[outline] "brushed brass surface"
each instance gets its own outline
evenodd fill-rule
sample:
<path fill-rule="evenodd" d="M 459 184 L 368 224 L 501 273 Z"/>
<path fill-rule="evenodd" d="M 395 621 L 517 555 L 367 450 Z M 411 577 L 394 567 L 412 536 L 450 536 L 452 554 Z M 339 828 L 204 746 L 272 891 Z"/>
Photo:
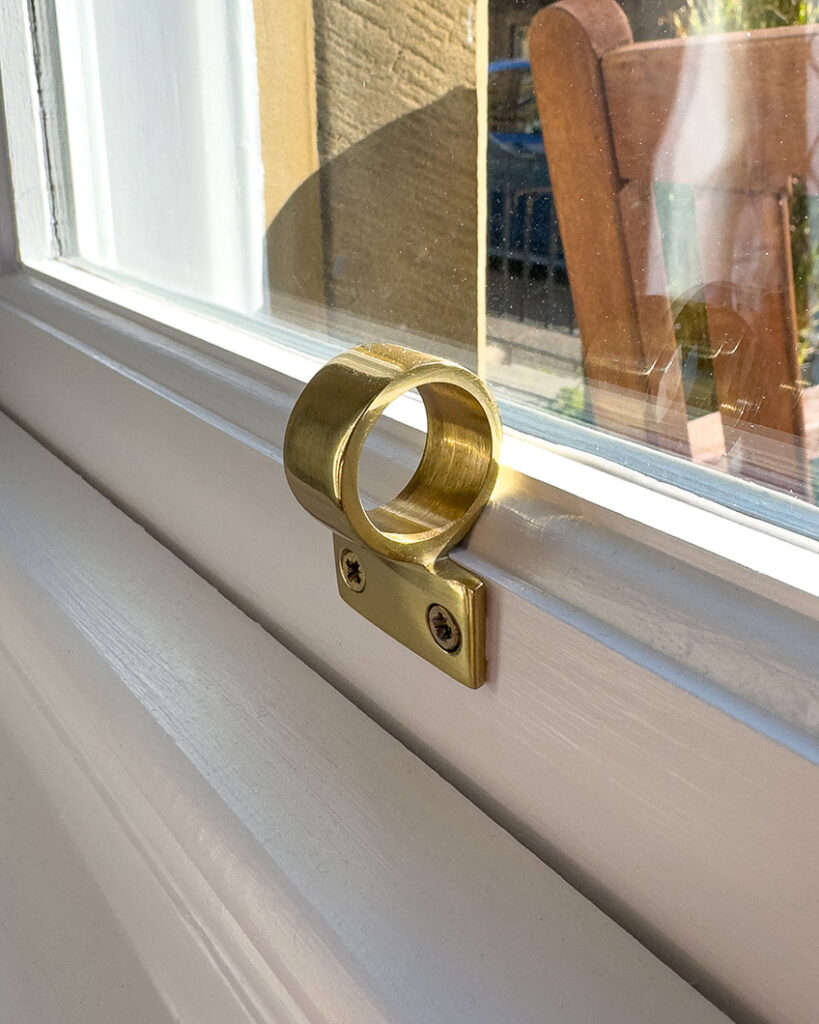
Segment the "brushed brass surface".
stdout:
<path fill-rule="evenodd" d="M 306 386 L 291 412 L 284 443 L 284 464 L 289 485 L 302 506 L 335 531 L 335 562 L 339 593 L 348 604 L 392 636 L 469 687 L 480 687 L 485 677 L 485 594 L 483 581 L 447 557 L 452 547 L 465 537 L 489 499 L 497 477 L 501 424 L 496 404 L 484 384 L 469 371 L 449 361 L 392 345 L 371 345 L 344 352 L 325 365 Z M 418 390 L 427 411 L 427 439 L 419 465 L 406 487 L 391 501 L 367 512 L 359 495 L 358 466 L 368 434 L 380 414 L 392 401 L 413 388 Z M 444 633 L 455 625 L 445 616 L 428 614 L 438 604 L 454 618 L 461 640 L 456 644 Z M 438 622 L 439 637 L 433 636 L 433 620 Z"/>

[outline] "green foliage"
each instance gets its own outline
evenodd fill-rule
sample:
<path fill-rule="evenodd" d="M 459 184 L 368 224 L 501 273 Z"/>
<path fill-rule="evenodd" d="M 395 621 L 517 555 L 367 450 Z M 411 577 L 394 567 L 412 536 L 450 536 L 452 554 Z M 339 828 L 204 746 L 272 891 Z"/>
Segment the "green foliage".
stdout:
<path fill-rule="evenodd" d="M 799 336 L 799 359 L 801 364 L 815 345 L 819 323 L 819 244 L 813 241 L 810 214 L 810 203 L 816 204 L 816 199 L 806 196 L 801 185 L 796 183 L 790 203 L 790 231 L 794 281 L 794 290 Z"/>
<path fill-rule="evenodd" d="M 587 420 L 586 410 L 585 391 L 582 383 L 573 387 L 567 386 L 560 389 L 550 406 L 550 410 L 560 415 L 583 421 Z"/>
<path fill-rule="evenodd" d="M 715 411 L 718 406 L 711 351 L 708 335 L 706 306 L 699 290 L 697 295 L 676 302 L 672 308 L 675 334 L 679 347 L 683 386 L 686 398 L 686 405 L 692 417 Z"/>
<path fill-rule="evenodd" d="M 819 0 L 807 0 L 803 2 L 796 0 L 690 0 L 672 11 L 665 20 L 673 29 L 675 34 L 681 36 L 717 32 L 741 31 L 811 23 L 819 19 Z"/>

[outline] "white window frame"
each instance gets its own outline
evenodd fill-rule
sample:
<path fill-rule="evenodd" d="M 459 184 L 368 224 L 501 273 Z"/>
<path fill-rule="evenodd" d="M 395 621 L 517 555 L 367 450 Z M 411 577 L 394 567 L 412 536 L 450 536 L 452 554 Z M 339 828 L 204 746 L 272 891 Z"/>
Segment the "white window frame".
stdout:
<path fill-rule="evenodd" d="M 3 69 L 11 165 L 18 186 L 16 215 L 10 176 L 0 179 L 0 407 L 318 672 L 729 1013 L 737 1017 L 808 1022 L 819 994 L 805 967 L 819 952 L 818 786 L 815 699 L 819 605 L 819 544 L 606 462 L 507 431 L 502 477 L 495 500 L 458 556 L 490 583 L 490 678 L 476 694 L 457 686 L 352 613 L 336 596 L 329 534 L 295 503 L 283 478 L 281 443 L 289 409 L 330 343 L 286 324 L 270 327 L 272 342 L 55 262 L 20 264 L 17 251 L 51 252 L 42 155 L 25 128 L 31 93 L 30 71 L 6 59 Z M 412 426 L 398 419 L 382 423 L 373 437 L 385 478 L 410 457 Z"/>
<path fill-rule="evenodd" d="M 608 1021 L 629 1024 L 728 1024 L 725 1016 L 421 761 L 9 419 L 0 416 L 3 486 L 0 492 L 0 807 L 0 911 L 4 1010 L 10 1019 L 48 1024 L 108 1024 L 115 1021 L 277 1024 L 353 1021 L 357 1024 L 475 1024 Z"/>

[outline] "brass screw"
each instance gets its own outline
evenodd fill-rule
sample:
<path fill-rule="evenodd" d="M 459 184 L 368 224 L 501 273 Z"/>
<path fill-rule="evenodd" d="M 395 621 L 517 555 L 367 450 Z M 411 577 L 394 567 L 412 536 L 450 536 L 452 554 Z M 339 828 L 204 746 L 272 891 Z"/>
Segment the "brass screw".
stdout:
<path fill-rule="evenodd" d="M 445 651 L 449 653 L 455 653 L 461 645 L 461 634 L 459 626 L 454 616 L 443 606 L 435 604 L 430 606 L 427 612 L 427 621 L 429 629 L 435 642 Z"/>
<path fill-rule="evenodd" d="M 339 566 L 341 578 L 348 588 L 355 592 L 360 592 L 364 590 L 366 583 L 366 573 L 357 555 L 351 549 L 344 549 L 339 556 Z"/>

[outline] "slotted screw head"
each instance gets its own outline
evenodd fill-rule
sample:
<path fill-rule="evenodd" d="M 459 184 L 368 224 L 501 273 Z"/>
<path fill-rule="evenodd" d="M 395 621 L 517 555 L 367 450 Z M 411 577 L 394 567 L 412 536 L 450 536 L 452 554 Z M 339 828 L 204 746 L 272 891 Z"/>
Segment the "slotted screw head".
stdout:
<path fill-rule="evenodd" d="M 430 606 L 427 612 L 427 621 L 430 632 L 437 645 L 449 653 L 455 653 L 460 646 L 461 640 L 460 628 L 455 618 L 449 610 L 439 604 L 435 604 Z"/>
<path fill-rule="evenodd" d="M 341 577 L 346 586 L 354 592 L 360 592 L 365 589 L 366 581 L 366 573 L 357 554 L 350 549 L 344 549 L 339 556 L 339 568 Z"/>

